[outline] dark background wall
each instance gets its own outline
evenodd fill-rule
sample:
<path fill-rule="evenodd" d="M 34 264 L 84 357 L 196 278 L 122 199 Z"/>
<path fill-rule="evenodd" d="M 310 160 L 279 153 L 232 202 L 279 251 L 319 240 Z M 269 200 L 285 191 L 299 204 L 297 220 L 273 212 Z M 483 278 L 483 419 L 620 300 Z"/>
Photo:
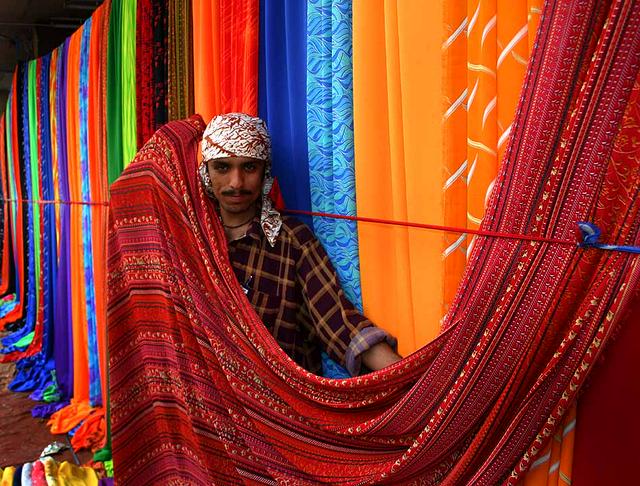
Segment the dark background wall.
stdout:
<path fill-rule="evenodd" d="M 6 100 L 11 86 L 13 72 L 17 63 L 38 57 L 56 48 L 60 43 L 80 26 L 102 2 L 102 0 L 0 0 L 0 113 L 4 112 Z"/>

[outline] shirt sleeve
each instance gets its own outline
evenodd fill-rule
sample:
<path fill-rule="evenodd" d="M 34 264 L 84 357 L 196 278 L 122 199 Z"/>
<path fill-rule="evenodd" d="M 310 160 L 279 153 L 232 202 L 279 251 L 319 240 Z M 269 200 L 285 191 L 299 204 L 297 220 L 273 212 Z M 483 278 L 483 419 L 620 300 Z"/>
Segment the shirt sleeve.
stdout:
<path fill-rule="evenodd" d="M 313 237 L 301 247 L 302 253 L 297 270 L 297 278 L 302 290 L 302 296 L 318 338 L 331 358 L 342 364 L 354 376 L 360 372 L 362 354 L 374 345 L 384 341 L 395 349 L 398 341 L 382 329 L 375 326 L 370 320 L 360 313 L 346 297 L 342 289 L 336 272 L 327 254 L 317 238 Z"/>

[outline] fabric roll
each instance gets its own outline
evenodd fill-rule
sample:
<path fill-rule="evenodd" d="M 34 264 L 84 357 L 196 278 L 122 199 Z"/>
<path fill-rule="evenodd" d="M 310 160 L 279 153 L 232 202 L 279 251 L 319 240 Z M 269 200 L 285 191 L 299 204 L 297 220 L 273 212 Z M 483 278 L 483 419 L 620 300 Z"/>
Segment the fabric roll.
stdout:
<path fill-rule="evenodd" d="M 9 388 L 17 390 L 29 386 L 33 361 L 23 359 L 32 356 L 39 351 L 41 343 L 40 339 L 42 330 L 37 321 L 39 280 L 36 276 L 36 264 L 38 271 L 40 267 L 39 254 L 35 251 L 39 246 L 39 218 L 37 228 L 34 221 L 39 212 L 34 211 L 33 206 L 23 203 L 25 218 L 24 222 L 25 236 L 24 248 L 27 266 L 26 270 L 24 318 L 23 325 L 15 332 L 2 340 L 4 347 L 0 351 L 5 354 L 2 360 L 23 360 L 17 363 L 17 374 Z M 20 114 L 21 128 L 21 144 L 23 151 L 19 172 L 24 196 L 28 199 L 34 198 L 34 192 L 32 174 L 32 164 L 37 158 L 37 154 L 32 155 L 32 149 L 37 146 L 37 135 L 35 131 L 36 120 L 32 120 L 32 111 L 35 115 L 35 60 L 22 65 L 19 71 L 21 98 L 21 110 Z M 20 340 L 32 332 L 34 337 L 26 346 L 19 347 L 15 346 Z M 33 136 L 36 142 L 31 142 Z M 37 172 L 37 166 L 33 169 Z"/>
<path fill-rule="evenodd" d="M 15 201 L 11 205 L 12 243 L 14 270 L 14 281 L 16 296 L 16 304 L 12 311 L 8 312 L 1 320 L 3 327 L 7 324 L 13 323 L 22 316 L 25 295 L 24 286 L 24 267 L 23 234 L 23 206 L 18 202 L 22 197 L 22 189 L 19 177 L 20 146 L 19 141 L 19 119 L 18 115 L 19 95 L 20 91 L 18 87 L 19 71 L 17 68 L 14 73 L 10 95 L 8 99 L 7 110 L 8 117 L 7 122 L 7 145 L 9 188 L 11 198 Z"/>
<path fill-rule="evenodd" d="M 192 36 L 191 2 L 186 0 L 171 0 L 168 4 L 168 53 L 169 61 L 168 68 L 169 72 L 168 83 L 168 116 L 169 120 L 185 118 L 194 112 L 193 79 Z"/>
<path fill-rule="evenodd" d="M 123 136 L 122 129 L 123 125 L 121 71 L 122 61 L 121 32 L 122 0 L 112 0 L 110 6 L 108 37 L 108 48 L 107 53 L 108 61 L 106 91 L 107 114 L 108 168 L 108 179 L 109 185 L 117 179 L 124 167 L 123 154 Z"/>
<path fill-rule="evenodd" d="M 439 2 L 371 2 L 353 1 L 354 97 L 354 125 L 357 215 L 394 220 L 443 224 L 443 211 L 442 130 L 429 128 L 442 125 L 443 100 L 432 93 L 441 93 L 444 76 L 442 63 L 443 5 Z M 358 234 L 362 293 L 365 315 L 398 338 L 400 355 L 405 356 L 431 340 L 439 333 L 445 311 L 443 286 L 444 272 L 442 249 L 446 241 L 444 233 L 369 223 L 358 223 Z"/>
<path fill-rule="evenodd" d="M 136 7 L 136 61 L 135 65 L 136 71 L 136 120 L 137 146 L 139 150 L 155 131 L 155 123 L 154 100 L 155 93 L 153 81 L 153 53 L 154 49 L 153 24 L 154 20 L 151 0 L 137 0 Z"/>
<path fill-rule="evenodd" d="M 232 112 L 242 112 L 252 115 L 257 115 L 258 79 L 258 39 L 259 11 L 258 2 L 251 0 L 210 2 L 206 0 L 195 0 L 193 4 L 193 22 L 194 96 L 195 110 L 208 122 L 214 115 Z"/>
<path fill-rule="evenodd" d="M 154 47 L 152 57 L 152 68 L 154 101 L 153 105 L 154 113 L 154 128 L 158 128 L 168 121 L 168 102 L 167 98 L 168 86 L 168 17 L 167 2 L 163 0 L 152 0 L 152 18 L 153 40 Z"/>
<path fill-rule="evenodd" d="M 127 0 L 120 3 L 121 20 L 120 39 L 121 55 L 120 76 L 122 99 L 122 156 L 124 167 L 128 165 L 137 151 L 136 91 L 136 0 Z"/>
<path fill-rule="evenodd" d="M 258 98 L 258 114 L 267 123 L 272 139 L 273 173 L 278 179 L 286 205 L 291 208 L 306 210 L 311 210 L 309 183 L 309 172 L 307 138 L 306 93 L 306 73 L 307 69 L 306 44 L 307 21 L 306 2 L 294 1 L 270 1 L 260 2 L 260 12 L 258 81 L 259 85 Z M 310 217 L 300 217 L 306 224 L 313 225 Z"/>
<path fill-rule="evenodd" d="M 71 291 L 74 367 L 74 385 L 73 398 L 81 401 L 89 398 L 89 378 L 87 328 L 87 308 L 84 257 L 82 205 L 70 205 Z M 70 38 L 67 63 L 67 96 L 65 109 L 67 113 L 67 157 L 69 184 L 69 201 L 82 201 L 82 185 L 80 133 L 80 74 L 83 27 L 74 33 Z"/>
<path fill-rule="evenodd" d="M 192 4 L 193 18 L 194 93 L 194 110 L 202 116 L 207 122 L 217 114 L 224 113 L 221 103 L 220 82 L 220 76 L 221 64 L 220 59 L 221 53 L 219 33 L 222 25 L 219 18 L 220 12 L 215 3 L 207 0 L 193 0 Z"/>
<path fill-rule="evenodd" d="M 87 325 L 87 351 L 89 370 L 89 398 L 92 405 L 100 405 L 102 401 L 100 372 L 96 315 L 96 305 L 94 275 L 93 268 L 94 262 L 92 241 L 93 237 L 91 206 L 82 204 L 81 209 L 84 278 L 85 290 Z M 79 140 L 80 144 L 79 157 L 80 181 L 80 200 L 86 202 L 92 202 L 91 184 L 90 180 L 93 175 L 89 169 L 89 114 L 88 110 L 89 94 L 89 59 L 92 18 L 90 18 L 83 24 L 80 50 L 79 91 L 78 99 L 79 103 Z"/>
<path fill-rule="evenodd" d="M 32 486 L 32 482 L 31 477 L 33 469 L 33 463 L 29 462 L 23 465 L 21 477 L 21 483 L 19 483 L 23 486 Z"/>
<path fill-rule="evenodd" d="M 307 3 L 307 121 L 311 206 L 313 211 L 356 216 L 355 189 L 355 166 L 353 144 L 352 20 L 351 5 L 332 2 L 328 0 L 313 0 Z M 343 288 L 349 300 L 362 311 L 358 250 L 357 223 L 350 221 L 315 217 L 313 222 L 316 235 L 322 243 L 338 273 Z"/>
<path fill-rule="evenodd" d="M 70 246 L 71 214 L 70 205 L 60 205 L 59 210 L 60 224 L 57 280 L 55 285 L 56 293 L 54 316 L 54 333 L 56 337 L 54 347 L 56 374 L 62 400 L 69 400 L 73 395 L 74 384 L 73 369 L 74 356 L 73 349 L 73 334 L 71 296 L 71 253 Z M 69 38 L 58 49 L 58 59 L 55 67 L 56 87 L 56 103 L 52 108 L 56 114 L 56 130 L 55 134 L 57 150 L 58 176 L 56 180 L 57 192 L 60 200 L 70 200 L 67 136 L 67 114 L 66 110 L 67 90 L 67 63 L 69 44 Z"/>
<path fill-rule="evenodd" d="M 9 228 L 10 220 L 9 203 L 6 199 L 10 199 L 7 186 L 7 147 L 6 136 L 7 132 L 6 125 L 6 112 L 0 116 L 0 170 L 1 186 L 0 188 L 2 201 L 2 205 L 0 209 L 0 243 L 1 247 L 0 254 L 0 295 L 6 296 L 10 287 L 10 269 L 9 262 L 11 255 L 10 251 Z"/>
<path fill-rule="evenodd" d="M 106 139 L 104 125 L 106 106 L 104 99 L 104 85 L 102 81 L 106 76 L 106 59 L 101 48 L 108 40 L 108 5 L 97 8 L 91 18 L 91 29 L 88 66 L 88 109 L 87 120 L 89 188 L 92 202 L 105 204 L 108 200 Z M 105 253 L 106 223 L 107 208 L 102 204 L 89 206 L 92 233 L 91 237 L 94 297 L 95 307 L 96 342 L 97 346 L 96 357 L 99 374 L 101 400 L 95 403 L 105 403 L 107 394 L 106 375 L 106 291 L 105 284 L 106 278 Z"/>

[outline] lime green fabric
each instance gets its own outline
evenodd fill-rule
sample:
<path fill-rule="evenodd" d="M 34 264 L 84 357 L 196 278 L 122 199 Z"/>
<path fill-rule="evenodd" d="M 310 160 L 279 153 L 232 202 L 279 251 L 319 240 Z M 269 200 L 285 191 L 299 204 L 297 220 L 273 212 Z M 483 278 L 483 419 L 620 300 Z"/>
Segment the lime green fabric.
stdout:
<path fill-rule="evenodd" d="M 39 154 L 38 133 L 38 116 L 36 96 L 37 90 L 37 79 L 36 60 L 31 60 L 28 66 L 28 92 L 29 122 L 30 168 L 30 173 L 32 189 L 31 199 L 35 200 L 40 200 Z M 40 217 L 41 209 L 39 204 L 30 204 L 33 220 L 32 225 L 33 231 L 35 274 L 35 285 L 36 309 L 40 309 L 41 291 L 40 281 L 41 269 L 41 248 L 40 241 L 41 237 L 40 224 Z"/>
<path fill-rule="evenodd" d="M 107 61 L 107 122 L 108 178 L 109 184 L 115 181 L 123 169 L 122 132 L 122 108 L 121 57 L 121 8 L 122 0 L 111 0 L 111 12 L 109 25 Z"/>
<path fill-rule="evenodd" d="M 20 340 L 15 343 L 15 347 L 20 348 L 26 347 L 30 345 L 33 340 L 35 332 L 34 330 L 21 338 Z"/>
<path fill-rule="evenodd" d="M 137 0 L 129 0 L 121 3 L 121 57 L 122 109 L 122 145 L 124 168 L 128 165 L 137 152 L 136 103 L 136 14 Z"/>

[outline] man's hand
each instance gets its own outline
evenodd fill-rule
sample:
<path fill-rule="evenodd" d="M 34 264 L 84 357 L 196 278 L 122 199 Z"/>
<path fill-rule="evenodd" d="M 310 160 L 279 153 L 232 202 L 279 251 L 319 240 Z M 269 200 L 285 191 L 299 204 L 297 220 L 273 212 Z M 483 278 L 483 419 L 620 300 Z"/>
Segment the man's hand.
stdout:
<path fill-rule="evenodd" d="M 374 371 L 384 368 L 402 359 L 386 342 L 380 342 L 361 354 L 362 363 L 371 370 Z"/>

